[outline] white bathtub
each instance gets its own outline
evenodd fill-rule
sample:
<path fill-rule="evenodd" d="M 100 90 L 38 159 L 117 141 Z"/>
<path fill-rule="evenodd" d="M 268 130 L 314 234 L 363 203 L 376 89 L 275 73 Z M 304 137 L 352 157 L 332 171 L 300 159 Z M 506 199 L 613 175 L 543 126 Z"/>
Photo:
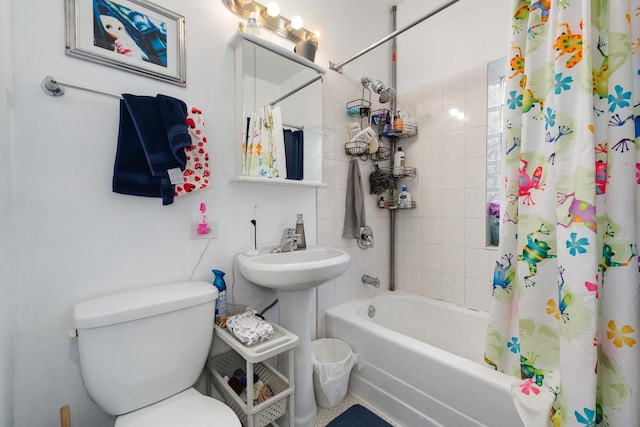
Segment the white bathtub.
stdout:
<path fill-rule="evenodd" d="M 354 301 L 329 309 L 326 313 L 326 336 L 345 340 L 360 357 L 360 366 L 353 369 L 348 387 L 352 392 L 380 409 L 405 427 L 429 427 L 433 426 L 452 427 L 523 427 L 510 395 L 510 388 L 515 379 L 492 369 L 482 362 L 487 322 L 487 314 L 440 301 L 404 293 L 394 292 Z M 371 319 L 367 313 L 370 306 L 375 307 L 375 314 Z"/>

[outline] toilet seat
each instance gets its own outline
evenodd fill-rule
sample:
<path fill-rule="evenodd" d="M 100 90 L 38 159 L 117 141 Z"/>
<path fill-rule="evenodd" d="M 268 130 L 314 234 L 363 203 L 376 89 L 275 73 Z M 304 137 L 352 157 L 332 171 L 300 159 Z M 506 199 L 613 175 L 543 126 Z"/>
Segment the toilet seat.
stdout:
<path fill-rule="evenodd" d="M 210 427 L 214 426 L 225 427 L 240 427 L 241 423 L 233 410 L 222 402 L 210 397 L 202 395 L 192 387 L 178 394 L 154 404 L 143 408 L 117 417 L 115 427 Z"/>

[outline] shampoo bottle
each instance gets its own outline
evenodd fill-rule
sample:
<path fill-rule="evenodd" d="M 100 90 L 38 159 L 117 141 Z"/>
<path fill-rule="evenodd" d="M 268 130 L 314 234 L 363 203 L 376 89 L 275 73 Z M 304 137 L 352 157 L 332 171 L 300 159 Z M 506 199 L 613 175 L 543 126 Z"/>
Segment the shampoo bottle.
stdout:
<path fill-rule="evenodd" d="M 212 270 L 215 276 L 213 284 L 218 290 L 219 294 L 215 304 L 215 323 L 223 327 L 226 325 L 227 314 L 226 293 L 226 284 L 224 278 L 225 273 L 220 270 Z"/>
<path fill-rule="evenodd" d="M 306 240 L 303 219 L 303 214 L 298 212 L 295 230 L 295 234 L 301 235 L 300 236 L 299 241 L 297 247 L 297 249 L 305 249 L 306 247 Z"/>
<path fill-rule="evenodd" d="M 400 208 L 409 208 L 411 205 L 411 195 L 407 190 L 406 184 L 402 186 L 402 190 L 400 193 L 398 197 L 398 203 Z"/>
<path fill-rule="evenodd" d="M 402 150 L 402 147 L 398 147 L 398 151 L 394 154 L 393 171 L 393 176 L 402 176 L 403 174 L 405 163 L 405 154 Z"/>

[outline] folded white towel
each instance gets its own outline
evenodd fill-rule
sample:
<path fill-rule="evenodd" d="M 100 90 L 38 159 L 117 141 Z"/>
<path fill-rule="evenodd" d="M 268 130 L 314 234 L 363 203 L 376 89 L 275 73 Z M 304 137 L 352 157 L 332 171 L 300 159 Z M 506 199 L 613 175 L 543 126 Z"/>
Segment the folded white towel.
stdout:
<path fill-rule="evenodd" d="M 250 345 L 262 342 L 267 340 L 273 335 L 274 331 L 273 327 L 268 322 L 257 316 L 255 311 L 251 309 L 247 309 L 244 313 L 228 317 L 226 322 L 226 326 L 240 342 L 246 345 Z"/>

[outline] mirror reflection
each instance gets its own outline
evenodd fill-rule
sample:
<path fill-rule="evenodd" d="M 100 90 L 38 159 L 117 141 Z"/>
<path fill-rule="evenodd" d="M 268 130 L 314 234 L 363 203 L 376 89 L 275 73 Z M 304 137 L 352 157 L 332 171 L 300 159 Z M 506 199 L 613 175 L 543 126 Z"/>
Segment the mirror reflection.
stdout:
<path fill-rule="evenodd" d="M 237 77 L 241 82 L 241 107 L 242 169 L 241 176 L 245 177 L 322 182 L 322 72 L 309 61 L 294 54 L 287 55 L 277 47 L 272 50 L 244 39 L 240 46 L 241 56 L 237 52 L 236 65 L 242 70 Z"/>

